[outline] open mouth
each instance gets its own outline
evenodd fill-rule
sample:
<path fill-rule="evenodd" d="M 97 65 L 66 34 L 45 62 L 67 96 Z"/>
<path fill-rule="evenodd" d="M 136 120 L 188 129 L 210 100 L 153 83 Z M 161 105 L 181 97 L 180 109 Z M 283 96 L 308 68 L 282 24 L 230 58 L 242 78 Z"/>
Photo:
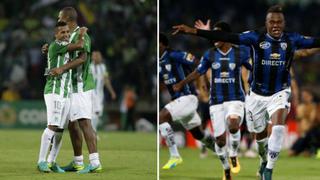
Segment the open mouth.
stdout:
<path fill-rule="evenodd" d="M 273 34 L 277 34 L 277 35 L 281 33 L 280 29 L 278 28 L 273 28 L 272 30 Z"/>

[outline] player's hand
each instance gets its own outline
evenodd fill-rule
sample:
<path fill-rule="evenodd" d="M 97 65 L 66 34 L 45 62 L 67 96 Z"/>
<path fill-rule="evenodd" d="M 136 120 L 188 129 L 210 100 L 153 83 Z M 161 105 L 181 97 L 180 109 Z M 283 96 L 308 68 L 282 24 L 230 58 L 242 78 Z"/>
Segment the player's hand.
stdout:
<path fill-rule="evenodd" d="M 182 88 L 181 83 L 176 83 L 178 84 L 173 85 L 173 90 L 176 92 L 180 91 Z"/>
<path fill-rule="evenodd" d="M 79 30 L 79 35 L 83 36 L 87 31 L 89 29 L 86 27 L 81 27 Z"/>
<path fill-rule="evenodd" d="M 63 74 L 63 69 L 61 68 L 54 68 L 50 70 L 49 75 L 53 76 L 57 76 Z"/>
<path fill-rule="evenodd" d="M 111 99 L 114 100 L 117 98 L 116 94 L 117 93 L 113 92 L 111 94 Z"/>
<path fill-rule="evenodd" d="M 205 24 L 200 20 L 195 21 L 194 27 L 198 29 L 205 30 L 212 30 L 210 28 L 211 24 L 211 20 L 209 20 L 211 19 L 207 20 L 206 24 Z"/>
<path fill-rule="evenodd" d="M 196 32 L 198 31 L 194 28 L 192 28 L 186 25 L 182 24 L 183 25 L 177 25 L 172 27 L 174 31 L 172 34 L 173 35 L 175 35 L 179 33 L 194 34 L 198 33 Z"/>
<path fill-rule="evenodd" d="M 48 53 L 48 49 L 49 45 L 47 43 L 43 45 L 41 49 L 41 51 L 43 54 L 47 54 Z"/>

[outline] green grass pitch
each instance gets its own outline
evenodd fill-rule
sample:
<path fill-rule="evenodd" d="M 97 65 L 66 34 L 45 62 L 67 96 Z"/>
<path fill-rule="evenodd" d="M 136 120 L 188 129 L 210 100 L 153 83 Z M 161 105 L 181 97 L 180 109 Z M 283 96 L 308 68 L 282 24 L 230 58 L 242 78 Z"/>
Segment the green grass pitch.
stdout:
<path fill-rule="evenodd" d="M 59 180 L 70 180 L 74 179 L 79 180 L 102 180 L 106 179 L 111 180 L 153 180 L 157 179 L 156 168 L 157 159 L 156 146 L 156 133 L 136 133 L 112 132 L 108 133 L 104 132 L 99 132 L 100 139 L 98 142 L 98 150 L 100 155 L 100 159 L 104 169 L 102 173 L 94 174 L 82 174 L 82 175 L 71 172 L 62 174 L 50 173 L 45 174 L 38 171 L 36 167 L 37 163 L 40 143 L 40 138 L 43 130 L 6 130 L 0 129 L 0 180 L 47 180 L 52 179 Z M 62 147 L 57 159 L 58 165 L 66 165 L 73 159 L 73 153 L 68 133 L 67 130 L 64 134 Z M 88 152 L 84 141 L 83 146 L 84 159 L 86 164 L 88 163 Z"/>
<path fill-rule="evenodd" d="M 179 149 L 184 161 L 183 163 L 173 169 L 169 170 L 160 170 L 160 180 L 222 180 L 222 172 L 223 174 L 222 166 L 219 160 L 216 156 L 209 152 L 209 156 L 203 160 L 199 158 L 199 149 Z M 276 164 L 273 174 L 273 180 L 320 180 L 320 159 L 309 158 L 301 157 L 289 158 L 286 152 L 282 152 Z M 255 173 L 256 175 L 257 167 L 259 162 L 258 158 L 251 159 L 247 158 L 240 158 L 241 168 L 241 172 L 237 175 L 233 175 L 233 180 L 255 180 L 256 178 Z M 169 155 L 167 148 L 161 148 L 160 153 L 160 168 L 165 164 L 168 159 Z"/>

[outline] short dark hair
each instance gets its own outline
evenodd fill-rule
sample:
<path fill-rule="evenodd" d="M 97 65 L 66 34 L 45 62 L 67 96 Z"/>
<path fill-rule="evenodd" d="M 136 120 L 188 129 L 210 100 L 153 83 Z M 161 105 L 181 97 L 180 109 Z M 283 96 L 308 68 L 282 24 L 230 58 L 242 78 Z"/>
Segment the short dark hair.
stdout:
<path fill-rule="evenodd" d="M 215 28 L 219 28 L 222 30 L 220 31 L 228 32 L 232 32 L 231 26 L 227 23 L 222 21 L 218 21 L 220 22 L 215 23 L 213 27 Z"/>
<path fill-rule="evenodd" d="M 276 5 L 274 5 L 269 8 L 267 12 L 268 13 L 283 13 L 283 6 L 278 4 Z"/>
<path fill-rule="evenodd" d="M 62 10 L 63 13 L 65 13 L 63 14 L 67 16 L 67 20 L 70 21 L 77 21 L 77 10 L 76 12 L 75 8 L 71 7 L 64 7 Z"/>
<path fill-rule="evenodd" d="M 164 35 L 166 34 L 161 32 L 160 34 L 160 38 L 159 39 L 160 43 L 161 43 L 166 46 L 170 45 L 169 44 L 169 41 L 166 35 Z"/>
<path fill-rule="evenodd" d="M 58 21 L 55 26 L 56 28 L 59 27 L 66 26 L 67 24 L 67 23 L 62 21 Z"/>

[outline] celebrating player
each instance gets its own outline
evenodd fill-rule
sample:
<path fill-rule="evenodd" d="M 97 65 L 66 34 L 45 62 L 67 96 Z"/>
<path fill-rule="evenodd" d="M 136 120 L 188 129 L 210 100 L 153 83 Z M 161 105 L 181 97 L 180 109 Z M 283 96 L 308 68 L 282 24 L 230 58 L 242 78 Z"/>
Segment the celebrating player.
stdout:
<path fill-rule="evenodd" d="M 198 101 L 193 84 L 187 84 L 181 88 L 181 90 L 177 92 L 173 92 L 173 85 L 184 79 L 187 74 L 191 72 L 191 65 L 195 64 L 195 59 L 193 55 L 189 53 L 176 51 L 169 49 L 169 42 L 166 36 L 162 32 L 160 35 L 160 53 L 161 55 L 159 64 L 160 72 L 160 79 L 166 86 L 173 100 L 169 103 L 161 110 L 159 115 L 160 123 L 159 127 L 161 136 L 165 138 L 170 152 L 170 160 L 161 168 L 166 169 L 170 169 L 183 162 L 181 158 L 174 140 L 174 133 L 168 121 L 173 121 L 181 123 L 184 127 L 192 133 L 193 137 L 203 142 L 206 146 L 212 150 L 214 150 L 214 140 L 210 134 L 206 134 L 202 131 L 200 118 L 196 110 L 198 106 Z"/>
<path fill-rule="evenodd" d="M 174 26 L 175 33 L 182 32 L 204 37 L 213 40 L 218 40 L 247 45 L 253 47 L 253 72 L 250 92 L 246 100 L 246 108 L 247 122 L 249 131 L 256 133 L 256 138 L 258 143 L 260 155 L 265 156 L 266 152 L 265 148 L 268 147 L 267 158 L 263 157 L 266 161 L 260 163 L 260 170 L 261 178 L 265 180 L 272 180 L 272 172 L 279 155 L 284 138 L 285 128 L 285 120 L 290 107 L 289 98 L 291 93 L 290 86 L 290 67 L 294 55 L 294 51 L 298 49 L 305 48 L 320 47 L 320 39 L 312 37 L 303 36 L 297 33 L 284 32 L 285 24 L 285 19 L 281 6 L 276 5 L 269 8 L 266 17 L 265 26 L 262 30 L 248 31 L 240 34 L 217 31 L 209 31 L 199 30 L 183 25 Z M 272 125 L 272 131 L 269 140 L 267 136 L 267 127 L 269 119 L 271 119 Z"/>
<path fill-rule="evenodd" d="M 47 76 L 47 80 L 44 91 L 44 97 L 47 109 L 47 127 L 42 134 L 38 164 L 38 168 L 40 172 L 50 172 L 50 168 L 54 172 L 63 173 L 64 171 L 59 167 L 55 161 L 59 151 L 62 143 L 61 141 L 65 123 L 67 118 L 68 118 L 70 106 L 71 82 L 71 70 L 66 70 L 57 77 L 51 76 Z M 82 49 L 84 45 L 84 43 L 82 39 L 86 31 L 86 28 L 80 28 L 79 39 L 76 44 L 68 43 L 70 35 L 69 28 L 65 22 L 57 22 L 55 29 L 55 41 L 51 43 L 49 47 L 47 68 L 46 71 L 46 76 L 49 70 L 62 66 L 69 61 L 69 52 Z M 51 141 L 54 141 L 47 160 L 46 162 L 46 156 L 48 152 Z M 81 60 L 84 60 L 84 56 L 77 57 Z"/>
<path fill-rule="evenodd" d="M 223 178 L 227 180 L 231 180 L 229 157 L 231 162 L 231 171 L 234 173 L 239 173 L 240 169 L 240 164 L 237 157 L 237 153 L 240 143 L 241 134 L 239 129 L 242 123 L 244 114 L 244 99 L 245 95 L 242 84 L 242 75 L 241 71 L 243 66 L 250 70 L 251 66 L 249 62 L 250 56 L 250 52 L 249 48 L 245 46 L 235 47 L 230 43 L 218 41 L 213 43 L 215 47 L 208 50 L 202 58 L 198 68 L 188 75 L 185 79 L 174 85 L 174 90 L 178 91 L 186 84 L 200 77 L 201 75 L 206 73 L 208 69 L 211 69 L 210 92 L 210 114 L 214 129 L 214 136 L 216 139 L 215 150 L 223 166 L 224 170 Z M 231 32 L 231 28 L 230 25 L 224 22 L 219 22 L 214 25 L 214 30 L 217 30 L 227 32 Z M 227 145 L 227 131 L 229 131 L 229 148 Z M 247 83 L 247 78 L 243 82 Z M 199 24 L 203 24 L 201 20 Z M 210 27 L 210 23 L 206 25 Z M 201 27 L 204 28 L 205 24 Z"/>
<path fill-rule="evenodd" d="M 96 135 L 91 124 L 93 106 L 92 102 L 93 92 L 95 86 L 90 68 L 91 58 L 91 41 L 89 36 L 85 33 L 84 40 L 84 48 L 80 51 L 76 51 L 71 54 L 72 59 L 80 55 L 84 55 L 85 59 L 81 61 L 72 61 L 63 66 L 49 71 L 54 75 L 59 75 L 63 69 L 69 69 L 75 67 L 72 71 L 72 92 L 71 96 L 70 121 L 68 127 L 74 151 L 74 160 L 67 166 L 62 168 L 66 171 L 78 171 L 78 173 L 101 172 L 102 168 L 97 150 L 97 142 Z M 77 41 L 79 34 L 79 27 L 77 24 L 77 13 L 75 9 L 71 7 L 64 7 L 59 13 L 59 21 L 66 22 L 72 33 L 69 41 L 72 43 Z M 82 150 L 82 135 L 81 131 L 82 131 L 88 148 L 90 164 L 84 168 Z"/>

